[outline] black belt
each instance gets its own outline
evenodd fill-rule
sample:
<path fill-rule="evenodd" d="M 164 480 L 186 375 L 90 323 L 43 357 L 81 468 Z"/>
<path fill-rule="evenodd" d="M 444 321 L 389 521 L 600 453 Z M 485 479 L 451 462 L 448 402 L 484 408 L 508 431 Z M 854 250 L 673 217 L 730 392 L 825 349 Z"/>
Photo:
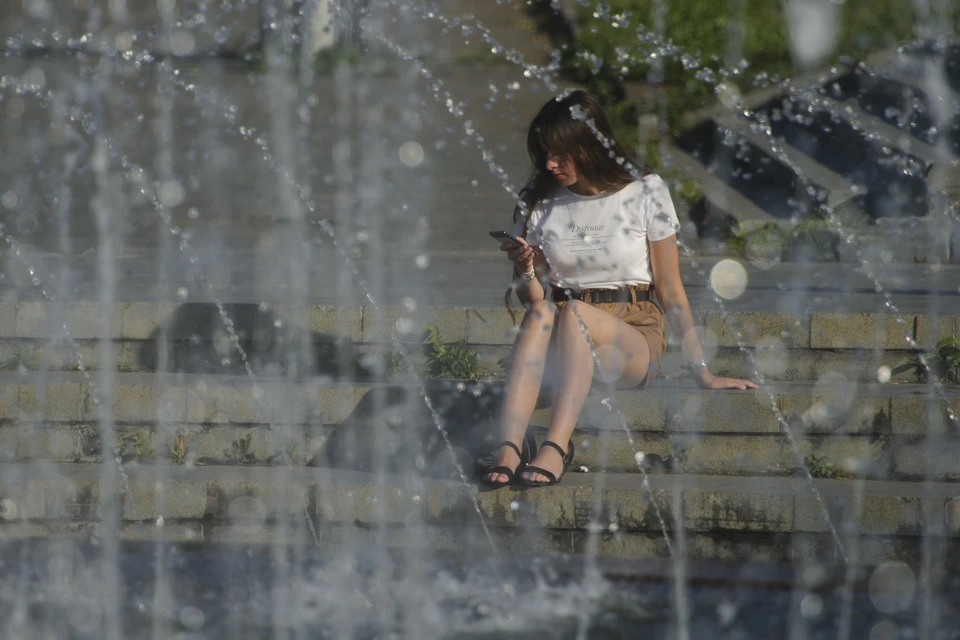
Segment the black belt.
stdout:
<path fill-rule="evenodd" d="M 558 287 L 552 287 L 552 298 L 554 302 L 567 301 L 573 299 L 593 303 L 614 303 L 623 302 L 630 303 L 651 300 L 652 289 L 627 288 L 612 290 L 593 289 L 572 291 L 568 294 L 566 290 Z"/>

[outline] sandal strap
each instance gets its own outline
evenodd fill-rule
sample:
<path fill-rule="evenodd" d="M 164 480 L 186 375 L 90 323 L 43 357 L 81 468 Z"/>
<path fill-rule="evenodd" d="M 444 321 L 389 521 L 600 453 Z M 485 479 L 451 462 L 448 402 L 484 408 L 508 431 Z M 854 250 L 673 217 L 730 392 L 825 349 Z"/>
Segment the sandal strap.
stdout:
<path fill-rule="evenodd" d="M 519 447 L 514 443 L 510 441 L 503 441 L 496 445 L 495 449 L 499 449 L 506 446 L 514 450 L 518 457 L 522 459 L 523 455 Z"/>
<path fill-rule="evenodd" d="M 524 470 L 524 473 L 531 472 L 540 474 L 546 476 L 548 479 L 550 484 L 557 483 L 557 477 L 551 472 L 547 470 L 531 465 L 527 465 Z"/>
<path fill-rule="evenodd" d="M 540 445 L 541 449 L 548 446 L 554 449 L 559 452 L 564 462 L 568 462 L 568 453 L 562 449 L 559 445 L 552 441 L 546 440 Z"/>
<path fill-rule="evenodd" d="M 496 466 L 486 470 L 484 476 L 491 474 L 500 474 L 508 476 L 508 482 L 513 479 L 516 470 L 505 466 Z"/>

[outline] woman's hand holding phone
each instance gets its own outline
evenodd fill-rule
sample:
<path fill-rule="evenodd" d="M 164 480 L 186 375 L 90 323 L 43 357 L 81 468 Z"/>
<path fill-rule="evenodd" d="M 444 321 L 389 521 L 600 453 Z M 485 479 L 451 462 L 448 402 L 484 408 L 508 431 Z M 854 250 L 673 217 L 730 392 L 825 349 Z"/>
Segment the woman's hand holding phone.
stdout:
<path fill-rule="evenodd" d="M 517 241 L 521 243 L 520 246 L 505 243 L 501 245 L 501 251 L 507 252 L 507 257 L 514 262 L 519 273 L 530 273 L 534 271 L 534 252 L 533 248 L 529 246 L 523 238 L 516 238 Z"/>

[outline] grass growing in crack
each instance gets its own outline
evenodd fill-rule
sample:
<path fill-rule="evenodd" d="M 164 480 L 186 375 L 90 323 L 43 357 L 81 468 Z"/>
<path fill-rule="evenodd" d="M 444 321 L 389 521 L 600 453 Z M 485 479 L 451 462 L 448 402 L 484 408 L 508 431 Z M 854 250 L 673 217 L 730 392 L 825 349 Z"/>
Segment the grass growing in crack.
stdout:
<path fill-rule="evenodd" d="M 233 441 L 230 449 L 224 449 L 223 454 L 226 459 L 241 464 L 254 461 L 256 457 L 252 450 L 252 434 L 248 433 L 243 437 Z"/>
<path fill-rule="evenodd" d="M 914 365 L 916 376 L 919 382 L 925 383 L 929 381 L 931 374 L 937 381 L 953 384 L 960 384 L 960 339 L 954 338 L 947 338 L 938 342 L 933 353 L 925 354 L 926 368 L 921 363 L 919 357 L 915 359 Z"/>
<path fill-rule="evenodd" d="M 167 445 L 170 457 L 176 464 L 183 464 L 186 458 L 188 451 L 187 432 L 184 430 L 179 430 L 174 438 L 166 443 Z"/>
<path fill-rule="evenodd" d="M 139 429 L 131 433 L 118 433 L 116 451 L 123 461 L 133 460 L 142 461 L 151 460 L 154 456 L 154 452 L 150 436 L 145 430 Z"/>
<path fill-rule="evenodd" d="M 809 455 L 804 460 L 806 466 L 809 470 L 811 475 L 815 478 L 842 479 L 846 477 L 845 473 L 839 468 L 825 458 Z"/>
<path fill-rule="evenodd" d="M 692 447 L 692 443 L 687 438 L 670 439 L 667 443 L 667 454 L 664 459 L 664 463 L 672 472 L 682 472 L 685 467 L 689 452 Z"/>
<path fill-rule="evenodd" d="M 431 325 L 427 327 L 427 334 L 424 340 L 424 350 L 427 359 L 423 367 L 423 373 L 425 377 L 449 379 L 472 380 L 477 380 L 487 376 L 479 364 L 479 353 L 471 349 L 463 339 L 453 343 L 445 343 L 438 327 Z"/>

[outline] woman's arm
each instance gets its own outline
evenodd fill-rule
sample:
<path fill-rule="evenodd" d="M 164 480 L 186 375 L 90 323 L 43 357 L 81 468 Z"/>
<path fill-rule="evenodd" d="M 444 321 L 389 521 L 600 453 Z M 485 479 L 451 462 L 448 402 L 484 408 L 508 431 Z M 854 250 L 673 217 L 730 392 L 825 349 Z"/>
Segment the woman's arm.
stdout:
<path fill-rule="evenodd" d="M 515 262 L 514 281 L 515 290 L 522 305 L 526 307 L 535 302 L 545 299 L 545 292 L 540 280 L 546 271 L 546 263 L 538 247 L 530 247 L 523 238 L 517 238 L 525 244 L 523 248 L 511 248 L 505 245 L 500 248 L 508 252 L 508 257 Z M 521 273 L 534 273 L 536 277 L 529 279 L 523 277 Z"/>
<path fill-rule="evenodd" d="M 717 377 L 710 373 L 696 331 L 695 323 L 680 275 L 676 235 L 661 240 L 648 242 L 657 297 L 663 306 L 672 330 L 680 337 L 683 352 L 700 386 L 713 389 L 737 389 L 758 388 L 756 384 L 750 381 Z"/>

